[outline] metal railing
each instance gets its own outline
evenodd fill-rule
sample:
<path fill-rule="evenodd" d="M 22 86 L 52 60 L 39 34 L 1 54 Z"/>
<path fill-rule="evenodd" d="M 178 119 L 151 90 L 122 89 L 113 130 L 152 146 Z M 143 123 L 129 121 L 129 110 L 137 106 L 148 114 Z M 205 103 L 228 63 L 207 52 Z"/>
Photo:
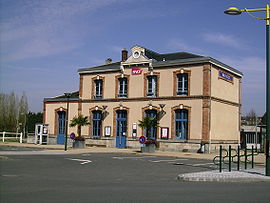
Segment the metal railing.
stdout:
<path fill-rule="evenodd" d="M 2 142 L 9 141 L 7 140 L 13 139 L 14 139 L 14 138 L 19 140 L 19 143 L 22 143 L 23 141 L 23 134 L 22 132 L 18 133 L 8 132 L 0 132 L 0 136 L 2 133 Z"/>
<path fill-rule="evenodd" d="M 237 164 L 237 169 L 239 172 L 241 162 L 244 163 L 244 168 L 247 169 L 248 162 L 249 163 L 251 163 L 251 167 L 254 168 L 254 156 L 258 155 L 259 154 L 258 152 L 254 153 L 254 147 L 252 146 L 251 150 L 246 149 L 248 148 L 242 149 L 240 149 L 239 145 L 236 151 L 236 149 L 232 149 L 230 145 L 229 148 L 229 149 L 222 148 L 222 146 L 220 146 L 219 153 L 219 155 L 215 156 L 213 160 L 214 164 L 218 166 L 219 166 L 219 172 L 222 172 L 223 167 L 225 164 L 228 165 L 228 171 L 231 172 L 233 163 L 234 164 Z M 241 160 L 241 158 L 243 159 L 244 157 L 244 161 Z M 251 156 L 251 160 L 249 159 Z"/>

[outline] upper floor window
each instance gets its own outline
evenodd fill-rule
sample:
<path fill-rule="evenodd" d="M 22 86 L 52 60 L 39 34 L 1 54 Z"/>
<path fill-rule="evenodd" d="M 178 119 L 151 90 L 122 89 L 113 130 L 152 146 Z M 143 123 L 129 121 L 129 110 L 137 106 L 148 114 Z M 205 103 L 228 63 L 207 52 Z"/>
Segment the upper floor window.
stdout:
<path fill-rule="evenodd" d="M 157 97 L 157 76 L 153 75 L 151 76 L 147 76 L 147 96 L 150 97 Z"/>
<path fill-rule="evenodd" d="M 94 81 L 95 87 L 94 98 L 99 99 L 103 98 L 102 97 L 103 91 L 102 93 L 103 87 L 103 80 L 99 79 L 95 80 Z"/>
<path fill-rule="evenodd" d="M 118 89 L 118 97 L 125 98 L 127 97 L 128 88 L 128 84 L 127 84 L 128 82 L 127 78 L 119 78 L 118 81 L 119 81 L 118 86 L 119 84 Z"/>
<path fill-rule="evenodd" d="M 177 74 L 177 96 L 188 96 L 188 74 L 186 73 L 180 73 L 182 74 Z"/>

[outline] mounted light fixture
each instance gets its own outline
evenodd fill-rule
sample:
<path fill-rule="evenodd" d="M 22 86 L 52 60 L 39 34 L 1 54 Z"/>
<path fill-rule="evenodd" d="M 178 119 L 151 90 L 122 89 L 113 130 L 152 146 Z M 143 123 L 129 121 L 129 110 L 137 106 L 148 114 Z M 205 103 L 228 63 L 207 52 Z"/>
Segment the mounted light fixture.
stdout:
<path fill-rule="evenodd" d="M 121 111 L 122 109 L 123 111 L 123 105 L 122 100 L 119 105 Z"/>
<path fill-rule="evenodd" d="M 265 8 L 246 9 L 241 9 L 241 10 L 235 7 L 231 7 L 224 11 L 225 14 L 234 15 L 239 15 L 243 12 L 245 12 L 251 16 L 252 17 L 259 20 L 264 20 L 266 23 L 266 130 L 265 151 L 266 159 L 265 164 L 266 162 L 265 172 L 266 176 L 270 176 L 270 7 L 267 3 Z M 255 16 L 250 13 L 253 12 L 257 12 L 260 11 L 264 11 L 265 13 L 265 18 L 260 18 Z"/>
<path fill-rule="evenodd" d="M 163 108 L 165 107 L 165 104 L 159 104 L 160 107 L 163 112 Z"/>
<path fill-rule="evenodd" d="M 224 11 L 225 14 L 232 15 L 239 15 L 243 12 L 241 10 L 235 7 L 230 7 Z"/>

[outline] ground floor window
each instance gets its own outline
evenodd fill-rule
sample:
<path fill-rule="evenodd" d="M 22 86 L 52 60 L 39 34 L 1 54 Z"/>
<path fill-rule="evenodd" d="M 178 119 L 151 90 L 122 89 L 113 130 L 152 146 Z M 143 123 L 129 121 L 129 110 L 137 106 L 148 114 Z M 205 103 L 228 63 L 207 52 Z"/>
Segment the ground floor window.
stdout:
<path fill-rule="evenodd" d="M 149 131 L 151 132 L 149 132 L 150 136 L 150 139 L 152 139 L 156 140 L 157 138 L 157 128 L 155 127 L 151 127 Z M 145 115 L 146 117 L 155 118 L 157 115 L 157 110 L 153 110 L 155 109 L 151 110 L 147 110 L 145 111 Z M 156 119 L 155 122 L 157 122 Z"/>
<path fill-rule="evenodd" d="M 98 111 L 92 111 L 93 116 L 92 117 L 92 136 L 95 137 L 100 137 L 101 135 L 102 119 L 102 112 L 97 110 Z"/>
<path fill-rule="evenodd" d="M 186 140 L 188 137 L 188 110 L 184 109 L 177 109 L 175 112 L 175 138 L 179 140 Z"/>

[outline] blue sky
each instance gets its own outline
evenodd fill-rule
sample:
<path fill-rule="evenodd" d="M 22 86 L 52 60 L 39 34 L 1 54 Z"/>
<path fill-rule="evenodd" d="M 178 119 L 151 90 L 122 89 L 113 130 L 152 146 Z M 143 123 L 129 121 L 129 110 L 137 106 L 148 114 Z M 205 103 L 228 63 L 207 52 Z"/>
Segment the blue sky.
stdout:
<path fill-rule="evenodd" d="M 15 92 L 20 96 L 24 90 L 28 98 L 29 107 L 31 111 L 38 112 L 43 110 L 43 98 L 56 96 L 65 92 L 76 91 L 79 87 L 79 76 L 77 72 L 78 68 L 99 65 L 103 64 L 106 58 L 111 58 L 115 61 L 119 61 L 121 56 L 120 52 L 123 47 L 129 49 L 135 45 L 140 45 L 161 53 L 176 52 L 184 51 L 206 56 L 210 56 L 239 70 L 244 73 L 243 83 L 243 114 L 248 113 L 252 108 L 261 116 L 265 111 L 265 22 L 251 18 L 248 14 L 244 13 L 239 16 L 230 16 L 222 13 L 227 7 L 234 6 L 241 8 L 261 8 L 270 2 L 262 0 L 183 0 L 53 0 L 0 0 L 0 92 L 5 93 Z M 264 12 L 253 13 L 264 18 Z"/>

